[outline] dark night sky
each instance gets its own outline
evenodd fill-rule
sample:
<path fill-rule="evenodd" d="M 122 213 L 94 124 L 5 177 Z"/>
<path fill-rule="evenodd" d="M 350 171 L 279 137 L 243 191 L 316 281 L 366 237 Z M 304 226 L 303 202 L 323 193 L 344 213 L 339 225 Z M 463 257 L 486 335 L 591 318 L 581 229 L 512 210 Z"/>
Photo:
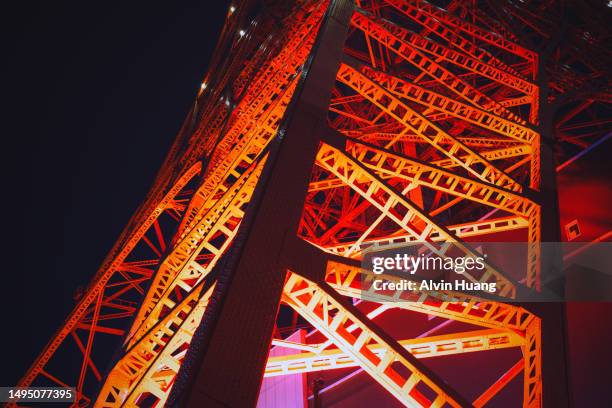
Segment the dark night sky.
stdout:
<path fill-rule="evenodd" d="M 2 187 L 4 247 L 0 304 L 3 321 L 0 361 L 0 386 L 14 385 L 74 305 L 73 294 L 76 288 L 88 282 L 134 210 L 144 197 L 160 164 L 192 102 L 213 51 L 229 2 L 217 1 L 150 2 L 139 1 L 119 2 L 24 2 L 15 9 L 0 11 L 2 31 Z"/>

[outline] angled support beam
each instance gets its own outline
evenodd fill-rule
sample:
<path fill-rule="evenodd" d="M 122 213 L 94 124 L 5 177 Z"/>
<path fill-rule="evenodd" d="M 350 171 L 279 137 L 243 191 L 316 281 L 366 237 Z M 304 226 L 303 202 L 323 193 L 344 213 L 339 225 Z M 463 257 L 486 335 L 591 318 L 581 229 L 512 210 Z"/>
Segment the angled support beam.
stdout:
<path fill-rule="evenodd" d="M 523 338 L 513 333 L 489 329 L 467 332 L 455 333 L 444 335 L 405 340 L 400 340 L 399 344 L 418 359 L 493 350 L 515 347 L 520 347 L 523 343 Z M 338 348 L 332 348 L 317 353 L 312 351 L 274 357 L 269 357 L 266 367 L 265 377 L 313 372 L 359 366 L 358 361 Z M 384 356 L 385 348 L 379 344 L 374 344 L 366 347 L 380 358 Z"/>
<path fill-rule="evenodd" d="M 370 202 L 372 206 L 385 213 L 392 220 L 438 255 L 442 255 L 441 250 L 427 243 L 431 241 L 429 237 L 432 232 L 437 232 L 442 237 L 444 242 L 452 242 L 454 247 L 468 256 L 476 258 L 475 252 L 465 244 L 461 242 L 446 228 L 437 224 L 406 198 L 355 160 L 351 158 L 341 151 L 324 143 L 320 147 L 316 162 L 322 167 L 343 181 L 357 193 Z M 499 289 L 499 295 L 513 298 L 516 294 L 516 284 L 510 279 L 486 263 L 485 269 L 476 277 L 466 272 L 463 276 L 475 282 L 497 282 Z M 367 180 L 365 187 L 357 184 L 356 180 Z"/>
<path fill-rule="evenodd" d="M 520 146 L 508 148 L 498 149 L 490 151 L 481 152 L 482 156 L 490 161 L 501 160 L 514 157 L 529 155 L 531 151 L 531 148 L 525 145 L 520 145 Z M 334 178 L 330 178 L 325 180 L 319 181 L 311 182 L 309 189 L 310 192 L 319 191 L 336 188 L 344 186 L 341 180 Z M 442 159 L 431 162 L 432 165 L 447 169 L 451 169 L 458 166 L 455 162 L 449 159 Z"/>
<path fill-rule="evenodd" d="M 296 17 L 288 26 L 288 32 L 282 34 L 288 39 L 281 51 L 265 64 L 254 81 L 247 94 L 243 96 L 234 110 L 230 127 L 213 152 L 206 170 L 205 179 L 194 195 L 179 228 L 180 231 L 188 230 L 211 204 L 227 185 L 229 180 L 239 173 L 241 166 L 248 166 L 255 156 L 256 158 L 276 134 L 284 114 L 296 88 L 301 65 L 305 62 L 314 42 L 321 18 L 326 7 L 322 4 L 317 7 L 306 18 Z"/>
<path fill-rule="evenodd" d="M 441 168 L 429 165 L 416 159 L 405 156 L 371 144 L 347 139 L 346 151 L 358 161 L 376 172 L 379 177 L 391 177 L 407 180 L 419 186 L 432 188 L 437 191 L 441 191 L 495 208 L 526 217 L 532 212 L 537 205 L 529 199 L 519 194 L 508 191 L 487 183 L 466 178 Z"/>
<path fill-rule="evenodd" d="M 364 32 L 370 35 L 398 55 L 454 92 L 460 97 L 480 108 L 491 110 L 496 114 L 513 120 L 522 121 L 522 119 L 495 101 L 437 62 L 438 59 L 442 61 L 444 57 L 432 58 L 402 38 L 406 31 L 397 26 L 397 33 L 393 33 L 386 28 L 380 19 L 375 20 L 363 13 L 358 12 L 353 15 L 352 24 Z"/>
<path fill-rule="evenodd" d="M 488 300 L 456 292 L 440 291 L 438 295 L 430 291 L 406 291 L 399 289 L 392 291 L 381 291 L 375 290 L 372 283 L 376 279 L 384 279 L 390 282 L 399 282 L 400 278 L 396 276 L 386 275 L 377 275 L 356 265 L 349 264 L 343 261 L 332 261 L 328 263 L 325 281 L 340 294 L 351 297 L 379 303 L 390 303 L 400 308 L 484 327 L 506 330 L 511 329 L 524 336 L 525 331 L 535 316 L 523 308 L 510 304 Z"/>
<path fill-rule="evenodd" d="M 446 156 L 475 176 L 480 179 L 513 191 L 522 191 L 522 186 L 479 154 L 468 147 L 460 141 L 447 133 L 402 102 L 390 92 L 374 82 L 358 71 L 346 64 L 342 64 L 337 75 L 338 80 L 362 95 L 401 124 L 410 129 Z M 441 139 L 453 140 L 452 146 L 446 146 L 440 143 Z M 483 169 L 478 169 L 476 165 L 480 165 Z"/>
<path fill-rule="evenodd" d="M 106 286 L 116 273 L 122 270 L 126 258 L 138 244 L 146 232 L 150 229 L 154 222 L 166 209 L 170 207 L 174 199 L 187 184 L 191 180 L 195 177 L 201 169 L 201 163 L 199 162 L 189 168 L 177 178 L 165 194 L 154 195 L 141 211 L 141 217 L 134 217 L 135 226 L 131 226 L 133 230 L 126 229 L 115 248 L 113 248 L 96 274 L 85 294 L 63 323 L 62 327 L 56 332 L 19 382 L 19 387 L 27 387 L 41 374 L 49 361 L 64 342 L 66 338 L 86 316 L 90 307 L 105 290 Z"/>
<path fill-rule="evenodd" d="M 223 151 L 216 166 L 209 165 L 203 182 L 194 194 L 185 213 L 180 225 L 178 238 L 183 239 L 201 220 L 208 210 L 214 206 L 219 196 L 232 186 L 234 180 L 259 157 L 275 135 L 297 85 L 297 78 L 293 78 L 286 88 L 279 89 L 280 97 L 272 102 L 262 117 L 252 118 L 248 125 L 240 129 L 246 135 L 240 139 L 228 145 L 228 149 Z M 225 137 L 222 141 L 227 141 L 229 137 Z"/>
<path fill-rule="evenodd" d="M 285 301 L 310 323 L 336 344 L 344 352 L 357 361 L 359 365 L 388 391 L 407 407 L 441 407 L 447 405 L 454 407 L 467 407 L 472 406 L 421 363 L 403 347 L 368 320 L 360 311 L 343 299 L 324 283 L 318 285 L 289 271 L 283 294 Z M 347 328 L 356 325 L 358 334 L 352 334 Z M 381 348 L 381 358 L 371 348 Z M 392 367 L 395 362 L 402 366 L 402 370 Z M 428 390 L 429 397 L 423 393 L 424 388 Z"/>
<path fill-rule="evenodd" d="M 445 22 L 428 14 L 420 7 L 415 7 L 413 3 L 402 0 L 385 0 L 385 2 L 391 5 L 408 17 L 415 21 L 427 29 L 426 33 L 432 32 L 449 42 L 449 43 L 467 53 L 473 57 L 486 62 L 491 65 L 522 78 L 521 74 L 497 58 L 485 49 L 474 44 L 474 41 L 466 39 L 465 33 L 449 24 L 445 24 Z M 451 12 L 451 6 L 449 5 L 447 12 Z"/>
<path fill-rule="evenodd" d="M 134 392 L 135 389 L 151 382 L 151 378 L 145 378 L 152 375 L 151 368 L 155 362 L 158 366 L 169 365 L 167 361 L 173 353 L 164 352 L 165 347 L 171 348 L 172 343 L 179 344 L 175 338 L 180 331 L 192 333 L 196 327 L 189 329 L 186 325 L 198 325 L 213 288 L 211 286 L 202 297 L 200 292 L 204 286 L 203 280 L 182 301 L 174 307 L 153 327 L 131 347 L 125 351 L 123 357 L 116 363 L 108 374 L 96 401 L 96 406 L 114 408 L 122 406 L 128 398 L 136 399 L 142 394 L 143 390 Z M 154 395 L 166 394 L 157 390 Z"/>
<path fill-rule="evenodd" d="M 243 211 L 250 199 L 263 167 L 264 160 L 252 165 L 225 193 L 206 214 L 202 219 L 170 252 L 164 259 L 158 269 L 130 331 L 128 345 L 132 345 L 158 321 L 161 312 L 164 307 L 174 307 L 174 302 L 168 297 L 176 287 L 182 287 L 187 293 L 190 288 L 185 281 L 200 280 L 207 274 L 229 245 L 236 233 L 239 223 L 244 215 Z M 212 254 L 213 258 L 206 268 L 201 267 L 195 260 L 202 250 Z M 220 244 L 220 237 L 224 238 Z"/>
<path fill-rule="evenodd" d="M 132 326 L 127 344 L 131 346 L 153 326 L 157 323 L 164 308 L 174 306 L 174 301 L 170 297 L 177 288 L 188 294 L 192 287 L 207 275 L 233 240 L 244 214 L 245 209 L 252 195 L 264 165 L 265 158 L 252 164 L 212 207 L 201 220 L 170 252 L 163 260 L 148 291 L 142 306 Z M 195 261 L 202 251 L 212 256 L 205 267 Z"/>
<path fill-rule="evenodd" d="M 483 29 L 436 6 L 424 0 L 404 0 L 402 6 L 402 10 L 409 10 L 413 13 L 415 9 L 437 19 L 446 25 L 462 32 L 469 37 L 474 37 L 498 48 L 521 57 L 530 62 L 537 61 L 538 57 L 536 53 L 515 43 L 492 31 Z"/>
<path fill-rule="evenodd" d="M 524 361 L 525 360 L 521 359 L 506 372 L 494 383 L 473 402 L 474 406 L 478 408 L 482 407 L 486 404 L 502 389 L 523 370 L 524 366 Z"/>
<path fill-rule="evenodd" d="M 452 225 L 445 227 L 459 239 L 470 237 L 493 234 L 498 232 L 513 231 L 519 229 L 523 229 L 528 227 L 528 221 L 521 217 L 510 216 L 467 223 Z M 378 251 L 396 248 L 405 248 L 407 244 L 417 242 L 413 235 L 407 234 L 400 234 L 381 238 L 371 238 L 363 240 L 360 247 L 373 251 Z M 356 243 L 354 241 L 348 241 L 341 244 L 324 246 L 323 250 L 340 255 L 347 256 L 346 252 Z M 444 238 L 435 232 L 431 232 L 430 239 L 434 242 L 441 242 Z M 361 255 L 360 251 L 353 255 Z"/>
<path fill-rule="evenodd" d="M 500 135 L 528 144 L 532 143 L 537 136 L 536 132 L 527 126 L 496 115 L 490 112 L 453 99 L 397 77 L 368 67 L 364 67 L 360 70 L 370 78 L 397 96 L 413 101 L 430 108 L 492 131 Z"/>
<path fill-rule="evenodd" d="M 141 397 L 151 394 L 157 399 L 157 406 L 165 406 L 174 382 L 185 357 L 185 353 L 192 341 L 195 332 L 210 301 L 211 293 L 214 289 L 214 285 L 200 297 L 190 311 L 186 316 L 182 316 L 182 322 L 157 356 L 147 364 L 146 370 L 133 385 L 131 391 L 126 397 L 123 406 L 137 406 Z"/>
<path fill-rule="evenodd" d="M 460 52 L 433 41 L 412 31 L 394 24 L 386 20 L 380 19 L 361 11 L 353 17 L 353 23 L 360 28 L 368 24 L 363 21 L 355 21 L 363 18 L 367 19 L 370 24 L 374 23 L 387 32 L 396 37 L 409 44 L 420 51 L 425 52 L 436 58 L 455 65 L 475 74 L 489 79 L 499 84 L 502 84 L 526 95 L 532 96 L 537 87 L 533 84 L 521 77 L 502 68 L 485 62 L 487 58 L 483 58 L 484 54 L 479 57 L 475 57 L 467 53 Z M 380 41 L 380 36 L 375 36 L 376 39 Z M 454 44 L 462 44 L 461 40 Z M 371 29 L 366 32 L 371 32 Z"/>

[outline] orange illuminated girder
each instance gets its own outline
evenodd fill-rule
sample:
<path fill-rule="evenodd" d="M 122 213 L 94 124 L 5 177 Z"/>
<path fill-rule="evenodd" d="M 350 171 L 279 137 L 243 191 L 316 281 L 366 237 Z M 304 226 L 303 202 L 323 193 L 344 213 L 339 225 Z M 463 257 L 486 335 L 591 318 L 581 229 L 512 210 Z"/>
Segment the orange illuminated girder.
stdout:
<path fill-rule="evenodd" d="M 532 125 L 538 120 L 539 87 L 531 80 L 537 77 L 537 54 L 498 34 L 420 0 L 379 0 L 357 3 L 345 47 L 346 57 L 337 72 L 329 110 L 330 131 L 318 136 L 319 141 L 298 235 L 329 257 L 321 282 L 310 279 L 320 271 L 288 270 L 282 299 L 327 340 L 318 344 L 289 344 L 275 338 L 273 345 L 307 351 L 269 359 L 264 375 L 273 376 L 359 366 L 404 406 L 466 406 L 461 391 L 450 387 L 418 359 L 520 346 L 523 358 L 491 385 L 485 383 L 473 406 L 484 406 L 523 370 L 523 407 L 538 407 L 542 405 L 540 318 L 520 307 L 457 293 L 382 293 L 365 289 L 375 275 L 354 265 L 368 252 L 420 242 L 439 256 L 449 249 L 449 243 L 469 257 L 477 253 L 465 240 L 470 237 L 495 240 L 500 232 L 518 233 L 530 244 L 523 283 L 539 290 L 540 207 L 531 193 L 540 187 L 539 134 Z M 73 311 L 20 382 L 21 386 L 37 385 L 41 380 L 77 387 L 78 404 L 109 407 L 165 404 L 216 283 L 215 265 L 230 250 L 271 156 L 268 149 L 290 112 L 325 14 L 330 12 L 326 1 L 296 0 L 283 19 L 257 16 L 258 26 L 276 30 L 274 37 L 255 28 L 246 35 L 236 35 L 239 18 L 248 13 L 243 5 L 230 12 L 219 47 L 230 48 L 228 64 L 218 60 L 198 93 L 198 108 L 193 110 L 170 152 L 152 190 Z M 391 305 L 401 310 L 407 320 L 415 312 L 472 325 L 475 329 L 419 339 L 395 339 L 373 323 L 378 313 L 365 314 L 342 297 L 357 298 L 382 310 Z M 49 363 L 71 337 L 75 341 L 80 370 L 74 379 L 49 371 Z M 497 283 L 502 297 L 513 298 L 521 284 L 489 264 L 481 274 L 465 275 L 473 281 Z M 123 338 L 120 356 L 107 374 L 99 370 L 99 335 Z M 402 19 L 383 12 L 386 7 L 399 11 Z M 88 393 L 101 382 L 97 396 Z M 160 215 L 167 214 L 172 225 L 166 224 Z"/>
<path fill-rule="evenodd" d="M 457 333 L 400 341 L 398 342 L 417 358 L 423 358 L 436 357 L 455 354 L 474 352 L 521 346 L 523 342 L 518 335 L 490 329 L 464 333 Z M 265 376 L 269 377 L 342 368 L 359 366 L 358 362 L 349 355 L 336 348 L 317 352 L 298 353 L 269 358 L 266 368 Z M 380 358 L 384 353 L 384 348 L 379 345 L 372 345 L 367 347 Z"/>
<path fill-rule="evenodd" d="M 218 260 L 230 244 L 235 235 L 244 214 L 244 210 L 252 194 L 264 163 L 263 159 L 257 166 L 253 165 L 225 193 L 206 214 L 199 223 L 186 234 L 166 256 L 162 262 L 143 302 L 142 313 L 146 312 L 146 319 L 140 320 L 141 314 L 137 316 L 128 339 L 128 345 L 132 345 L 158 321 L 164 307 L 173 307 L 176 301 L 171 298 L 175 296 L 177 291 L 191 292 L 192 288 L 205 278 Z M 209 253 L 209 260 L 204 266 L 196 261 L 196 257 L 204 252 Z"/>
<path fill-rule="evenodd" d="M 365 370 L 387 390 L 399 399 L 411 405 L 440 406 L 447 404 L 454 407 L 460 407 L 462 402 L 454 395 L 450 395 L 437 383 L 441 380 L 434 380 L 417 361 L 415 357 L 409 354 L 400 346 L 382 337 L 364 323 L 363 318 L 354 314 L 347 306 L 338 301 L 332 290 L 327 290 L 297 275 L 290 273 L 284 291 L 284 301 L 294 308 L 319 331 L 332 341 L 343 351 L 357 361 L 361 367 Z M 432 402 L 416 387 L 426 388 L 436 394 Z M 407 372 L 403 374 L 391 366 L 398 361 Z M 347 328 L 355 324 L 360 330 L 359 335 L 353 335 Z M 382 357 L 372 351 L 374 347 L 383 350 Z"/>
<path fill-rule="evenodd" d="M 339 178 L 352 187 L 376 208 L 420 242 L 431 242 L 429 235 L 434 232 L 442 236 L 442 242 L 454 242 L 454 246 L 468 256 L 475 255 L 471 249 L 455 239 L 447 229 L 438 225 L 400 194 L 373 174 L 367 171 L 365 167 L 338 150 L 327 145 L 323 145 L 319 151 L 317 162 L 332 174 Z M 484 270 L 480 276 L 473 276 L 466 274 L 472 280 L 483 282 L 493 281 L 499 284 L 500 288 L 499 292 L 503 296 L 513 297 L 516 289 L 514 284 L 490 266 Z M 432 244 L 427 247 L 435 253 L 443 256 L 445 250 Z M 357 187 L 356 181 L 362 178 L 365 179 L 365 187 L 361 188 Z M 402 216 L 395 215 L 392 210 L 399 208 Z"/>
<path fill-rule="evenodd" d="M 395 97 L 386 89 L 370 80 L 348 65 L 342 65 L 338 75 L 338 79 L 355 90 L 390 116 L 435 147 L 450 159 L 484 181 L 499 185 L 514 191 L 521 191 L 521 186 L 504 172 L 498 169 L 476 152 L 432 123 Z M 440 143 L 442 139 L 454 141 L 450 146 L 445 146 Z M 474 168 L 478 164 L 483 164 L 484 170 L 478 170 Z"/>
<path fill-rule="evenodd" d="M 153 195 L 141 208 L 132 221 L 136 226 L 132 229 L 125 232 L 109 255 L 84 295 L 58 331 L 52 338 L 43 351 L 37 358 L 20 382 L 24 386 L 32 384 L 35 379 L 41 375 L 50 379 L 54 383 L 63 386 L 65 383 L 56 377 L 45 371 L 45 367 L 53 355 L 64 342 L 70 333 L 74 333 L 80 322 L 86 319 L 92 310 L 98 310 L 101 304 L 107 298 L 111 300 L 118 300 L 128 290 L 138 289 L 142 291 L 140 284 L 149 278 L 145 276 L 150 275 L 145 268 L 139 268 L 135 271 L 137 275 L 146 277 L 136 282 L 126 274 L 133 271 L 125 262 L 128 255 L 139 243 L 164 211 L 172 210 L 175 205 L 175 199 L 183 188 L 201 169 L 201 163 L 197 163 L 190 168 L 179 178 L 174 183 L 167 193 L 161 197 Z M 112 289 L 112 280 L 119 275 L 124 283 L 124 288 L 117 290 Z M 115 287 L 120 286 L 114 282 Z"/>

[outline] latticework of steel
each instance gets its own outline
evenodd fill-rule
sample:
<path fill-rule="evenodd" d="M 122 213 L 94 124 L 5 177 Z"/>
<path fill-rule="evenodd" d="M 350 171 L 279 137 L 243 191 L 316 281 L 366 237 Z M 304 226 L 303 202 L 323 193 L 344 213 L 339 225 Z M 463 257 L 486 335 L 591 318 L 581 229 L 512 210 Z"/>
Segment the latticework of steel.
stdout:
<path fill-rule="evenodd" d="M 281 140 L 293 137 L 286 126 L 307 83 L 312 56 L 321 45 L 319 36 L 337 8 L 350 8 L 341 58 L 334 67 L 335 83 L 327 92 L 327 129 L 313 136 L 317 147 L 310 161 L 312 168 L 299 210 L 302 214 L 296 229 L 289 232 L 326 260 L 315 274 L 287 267 L 280 302 L 295 311 L 324 341 L 298 344 L 285 342 L 278 330 L 271 332 L 266 344 L 294 349 L 296 353 L 270 358 L 257 376 L 270 377 L 359 366 L 399 402 L 410 407 L 484 406 L 515 378 L 522 375 L 523 392 L 514 400 L 525 407 L 542 407 L 540 318 L 523 307 L 459 294 L 412 293 L 410 300 L 401 293 L 362 292 L 361 285 L 373 279 L 373 273 L 358 267 L 364 251 L 424 242 L 441 256 L 450 241 L 468 256 L 476 253 L 467 240 L 489 240 L 508 232 L 532 244 L 519 280 L 490 265 L 472 280 L 497 283 L 501 295 L 513 299 L 519 286 L 540 290 L 540 261 L 536 247 L 542 235 L 541 156 L 543 129 L 555 128 L 570 154 L 605 135 L 605 123 L 568 127 L 570 123 L 596 104 L 608 104 L 610 93 L 569 70 L 563 76 L 553 64 L 543 69 L 541 55 L 523 43 L 536 47 L 542 36 L 538 15 L 511 3 L 493 6 L 489 2 L 453 1 L 435 5 L 422 0 L 358 0 L 351 6 L 334 1 L 300 0 L 271 3 L 253 18 L 250 2 L 231 5 L 213 60 L 193 106 L 150 191 L 72 311 L 21 380 L 20 386 L 47 384 L 76 387 L 79 406 L 161 406 L 166 403 L 195 333 L 217 288 L 218 270 L 250 211 L 257 217 L 257 206 L 249 206 L 277 157 Z M 445 383 L 420 360 L 469 353 L 487 353 L 514 347 L 520 355 L 493 384 L 483 384 L 476 399 Z M 417 338 L 395 338 L 373 322 L 391 306 L 398 311 L 402 323 L 420 314 L 463 323 L 466 330 Z M 545 127 L 541 116 L 552 103 L 567 103 L 559 123 Z M 530 32 L 516 33 L 499 16 L 522 17 Z"/>

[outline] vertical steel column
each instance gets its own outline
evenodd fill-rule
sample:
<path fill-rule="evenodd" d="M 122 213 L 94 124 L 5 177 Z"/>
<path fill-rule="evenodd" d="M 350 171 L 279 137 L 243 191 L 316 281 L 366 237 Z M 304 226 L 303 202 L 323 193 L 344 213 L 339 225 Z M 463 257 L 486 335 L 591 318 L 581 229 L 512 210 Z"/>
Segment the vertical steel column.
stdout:
<path fill-rule="evenodd" d="M 541 330 L 542 342 L 542 388 L 543 400 L 542 406 L 548 408 L 566 408 L 571 406 L 570 402 L 571 398 L 569 382 L 567 321 L 566 316 L 566 304 L 562 302 L 543 302 L 530 305 L 529 309 L 535 314 L 541 318 L 542 324 Z M 554 141 L 553 123 L 555 106 L 548 103 L 548 80 L 545 68 L 547 61 L 546 55 L 541 55 L 539 60 L 538 81 L 540 92 L 540 119 L 539 128 L 541 136 L 540 153 L 541 167 L 541 180 L 538 201 L 541 206 L 541 242 L 560 243 L 561 239 L 556 169 L 554 153 Z M 544 287 L 549 277 L 559 277 L 559 271 L 562 265 L 561 253 L 554 253 L 546 250 L 541 259 L 541 274 Z"/>

